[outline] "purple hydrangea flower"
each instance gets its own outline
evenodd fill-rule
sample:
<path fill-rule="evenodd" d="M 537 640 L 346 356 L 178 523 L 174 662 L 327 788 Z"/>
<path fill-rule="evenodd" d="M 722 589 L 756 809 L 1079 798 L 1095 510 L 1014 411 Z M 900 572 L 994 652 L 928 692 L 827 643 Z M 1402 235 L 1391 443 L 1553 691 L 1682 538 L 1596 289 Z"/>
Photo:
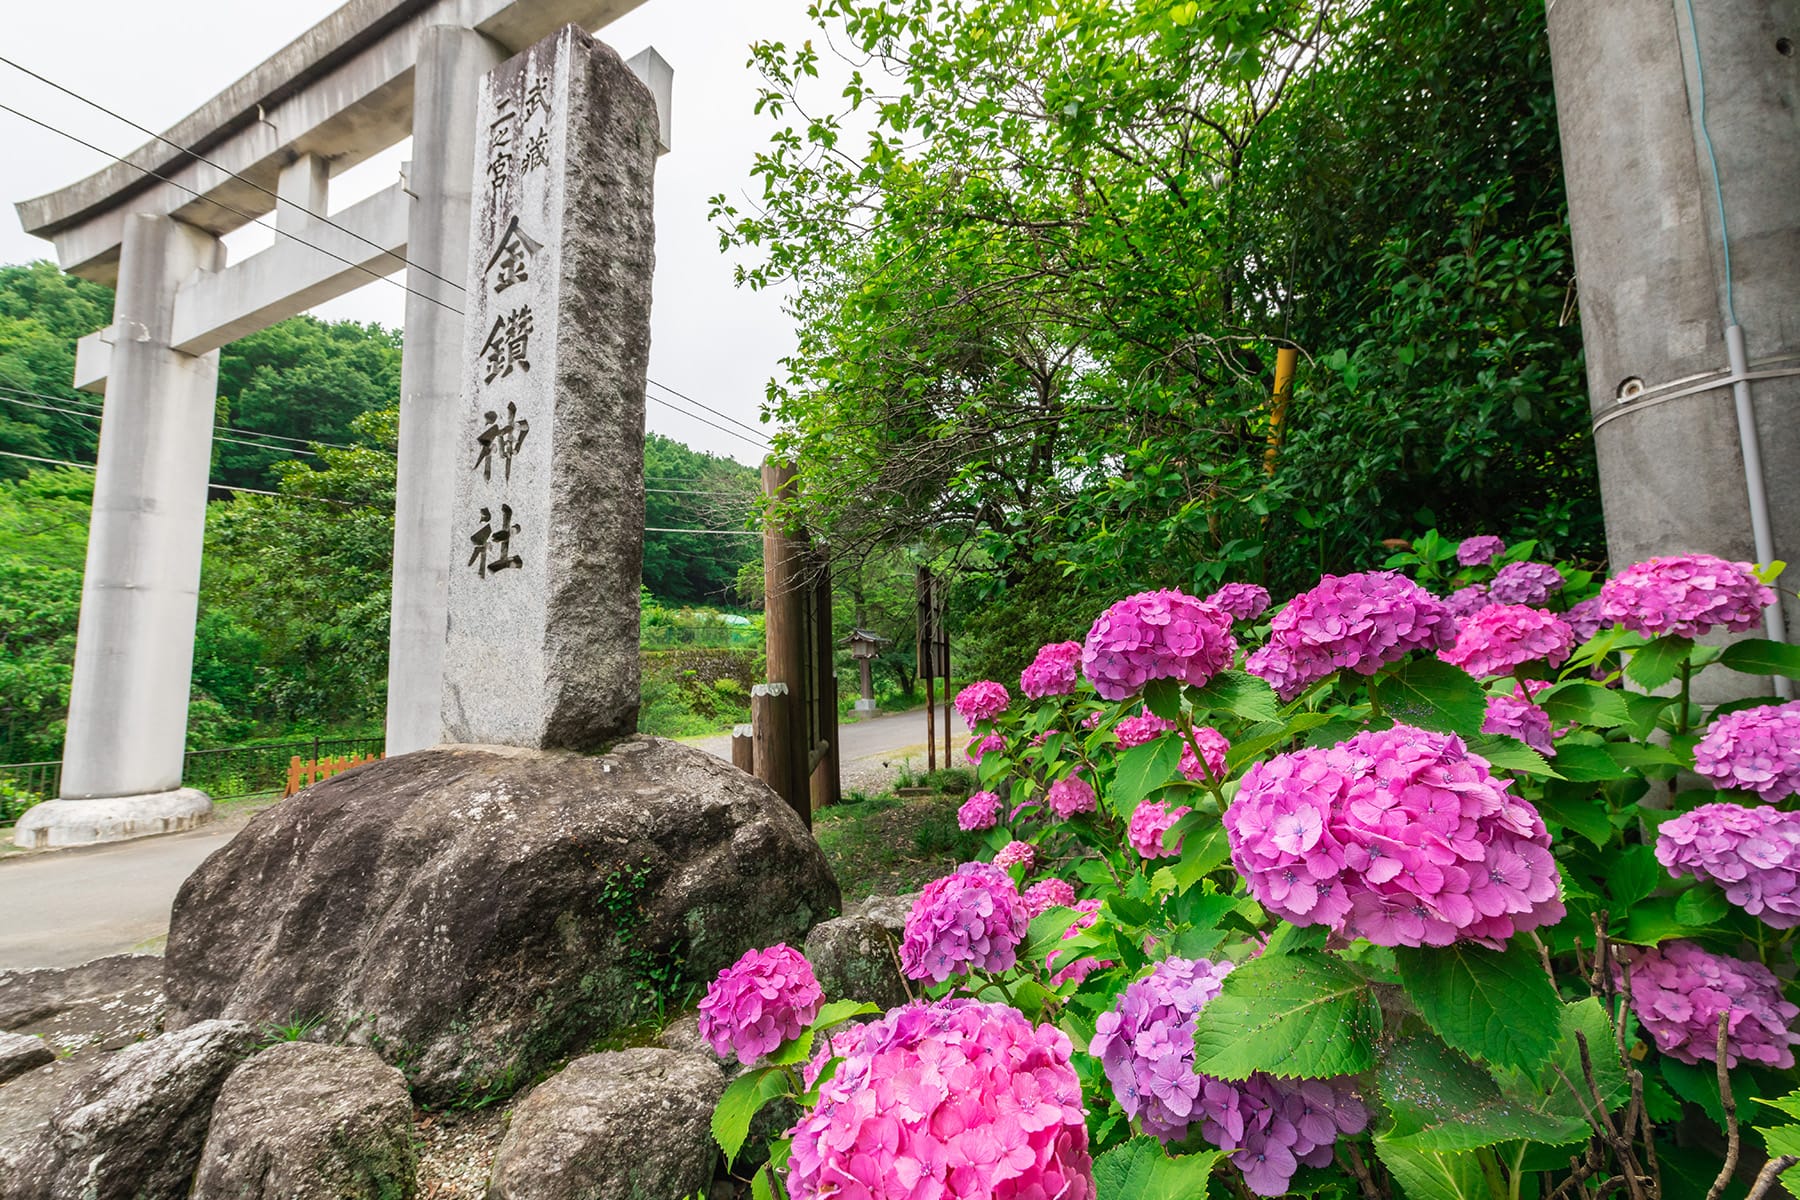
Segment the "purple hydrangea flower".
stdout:
<path fill-rule="evenodd" d="M 1655 852 L 1659 861 L 1677 878 L 1685 874 L 1720 885 L 1728 901 L 1774 928 L 1787 929 L 1800 925 L 1800 815 L 1764 807 L 1748 808 L 1728 803 L 1711 803 L 1660 825 Z"/>
<path fill-rule="evenodd" d="M 1548 833 L 1537 811 L 1490 774 L 1486 760 L 1467 752 L 1459 738 L 1399 725 L 1387 730 L 1365 732 L 1333 747 L 1298 750 L 1251 766 L 1224 817 L 1233 863 L 1263 907 L 1297 925 L 1325 924 L 1335 932 L 1384 945 L 1447 945 L 1462 938 L 1498 948 L 1513 933 L 1553 924 L 1565 914 Z"/>
<path fill-rule="evenodd" d="M 1459 565 L 1467 567 L 1488 565 L 1504 551 L 1505 545 L 1502 539 L 1496 536 L 1483 534 L 1466 538 L 1458 545 L 1456 556 Z"/>
<path fill-rule="evenodd" d="M 1266 589 L 1258 585 L 1242 583 L 1227 583 L 1207 598 L 1205 602 L 1224 611 L 1235 620 L 1254 620 L 1267 610 L 1271 602 L 1270 594 Z"/>
<path fill-rule="evenodd" d="M 1225 737 L 1212 727 L 1197 727 L 1194 731 L 1194 742 L 1198 743 L 1204 756 L 1205 770 L 1201 765 L 1201 758 L 1196 756 L 1193 744 L 1184 739 L 1179 769 L 1184 778 L 1197 782 L 1206 782 L 1209 771 L 1212 781 L 1224 781 L 1230 744 Z"/>
<path fill-rule="evenodd" d="M 1068 641 L 1042 646 L 1033 661 L 1021 674 L 1020 681 L 1021 692 L 1028 698 L 1034 699 L 1071 694 L 1075 688 L 1082 652 L 1080 643 Z"/>
<path fill-rule="evenodd" d="M 1200 687 L 1231 663 L 1236 650 L 1229 615 L 1215 607 L 1177 590 L 1138 593 L 1113 605 L 1098 617 L 1087 635 L 1082 658 L 1083 672 L 1104 700 L 1119 701 L 1137 693 L 1151 680 L 1169 678 Z"/>
<path fill-rule="evenodd" d="M 971 684 L 958 693 L 953 704 L 969 728 L 973 729 L 979 722 L 992 720 L 1007 709 L 1010 703 L 1010 696 L 1004 686 L 994 681 L 982 680 Z"/>
<path fill-rule="evenodd" d="M 1599 604 L 1604 619 L 1651 638 L 1670 634 L 1694 638 L 1716 628 L 1740 633 L 1760 624 L 1762 609 L 1775 602 L 1775 591 L 1756 580 L 1750 563 L 1733 563 L 1708 554 L 1656 557 L 1626 568 L 1602 587 Z"/>
<path fill-rule="evenodd" d="M 902 969 L 908 978 L 943 982 L 952 975 L 975 969 L 993 972 L 1008 970 L 1015 964 L 1018 945 L 1028 931 L 1029 919 L 1015 884 L 1005 870 L 991 863 L 963 863 L 954 873 L 929 882 L 915 902 L 905 922 L 900 954 Z"/>
<path fill-rule="evenodd" d="M 996 867 L 1005 869 L 1020 865 L 1027 874 L 1035 867 L 1036 853 L 1031 843 L 1018 840 L 1014 840 L 1009 842 L 996 853 L 992 863 Z"/>
<path fill-rule="evenodd" d="M 820 1087 L 818 1102 L 794 1129 L 785 1193 L 794 1200 L 979 1197 L 995 1200 L 1096 1200 L 1080 1078 L 1071 1063 L 1071 1042 L 1053 1025 L 1035 1025 L 1012 1007 L 963 999 L 911 1003 L 832 1039 L 830 1051 L 843 1056 L 833 1076 Z"/>
<path fill-rule="evenodd" d="M 1165 846 L 1165 835 L 1191 810 L 1187 805 L 1168 809 L 1161 801 L 1145 800 L 1140 802 L 1134 810 L 1127 827 L 1127 843 L 1145 860 L 1180 856 L 1181 842 L 1172 847 Z"/>
<path fill-rule="evenodd" d="M 1054 907 L 1075 907 L 1077 900 L 1073 886 L 1061 878 L 1051 877 L 1040 881 L 1027 888 L 1023 894 L 1023 902 L 1029 915 L 1035 917 Z"/>
<path fill-rule="evenodd" d="M 959 828 L 966 832 L 978 832 L 992 828 L 998 823 L 1002 800 L 992 791 L 977 791 L 968 797 L 959 808 L 957 817 Z"/>
<path fill-rule="evenodd" d="M 1489 696 L 1481 732 L 1513 737 L 1548 758 L 1555 755 L 1549 715 L 1531 699 L 1536 692 L 1548 686 L 1547 682 L 1533 680 L 1515 686 L 1513 693 Z"/>
<path fill-rule="evenodd" d="M 1342 576 L 1325 575 L 1316 587 L 1298 595 L 1272 621 L 1270 642 L 1250 656 L 1245 667 L 1268 681 L 1285 701 L 1293 699 L 1313 683 L 1343 668 L 1367 675 L 1417 649 L 1436 650 L 1455 639 L 1455 623 L 1444 603 L 1404 576 L 1394 572 L 1369 572 Z"/>
<path fill-rule="evenodd" d="M 1509 674 L 1526 663 L 1542 661 L 1554 667 L 1567 660 L 1575 644 L 1574 630 L 1564 621 L 1550 612 L 1521 605 L 1496 604 L 1485 607 L 1461 622 L 1454 645 L 1438 652 L 1441 660 L 1461 667 L 1478 678 Z"/>
<path fill-rule="evenodd" d="M 1573 630 L 1578 645 L 1588 641 L 1609 624 L 1602 611 L 1601 598 L 1596 594 L 1573 605 L 1562 617 Z"/>
<path fill-rule="evenodd" d="M 1534 562 L 1514 562 L 1501 568 L 1489 585 L 1489 595 L 1495 603 L 1536 606 L 1544 604 L 1551 594 L 1561 589 L 1567 581 L 1553 565 Z"/>
<path fill-rule="evenodd" d="M 1456 590 L 1444 599 L 1444 603 L 1454 618 L 1459 621 L 1494 603 L 1485 586 L 1478 584 L 1472 584 Z"/>
<path fill-rule="evenodd" d="M 1721 788 L 1732 788 L 1755 792 L 1763 801 L 1774 801 L 1800 792 L 1800 700 L 1781 704 L 1738 710 L 1715 719 L 1695 749 L 1695 770 Z"/>
<path fill-rule="evenodd" d="M 1800 1008 L 1784 999 L 1779 979 L 1763 964 L 1711 953 L 1691 941 L 1675 940 L 1629 955 L 1633 1009 L 1662 1052 L 1686 1063 L 1716 1062 L 1719 1017 L 1727 1016 L 1726 1066 L 1733 1069 L 1743 1059 L 1784 1070 L 1794 1066 L 1793 1045 L 1800 1039 L 1789 1029 Z"/>
<path fill-rule="evenodd" d="M 1115 726 L 1113 731 L 1120 749 L 1128 749 L 1145 744 L 1177 728 L 1175 724 L 1145 710 L 1139 715 L 1122 719 Z"/>
<path fill-rule="evenodd" d="M 1092 785 L 1078 773 L 1052 782 L 1048 789 L 1046 801 L 1059 819 L 1067 820 L 1078 814 L 1095 812 L 1097 799 Z"/>
<path fill-rule="evenodd" d="M 781 943 L 764 950 L 752 949 L 717 975 L 699 1005 L 699 1033 L 721 1058 L 730 1049 L 742 1064 L 749 1067 L 786 1041 L 794 1039 L 813 1021 L 823 1003 L 823 993 L 807 960 L 797 951 Z"/>

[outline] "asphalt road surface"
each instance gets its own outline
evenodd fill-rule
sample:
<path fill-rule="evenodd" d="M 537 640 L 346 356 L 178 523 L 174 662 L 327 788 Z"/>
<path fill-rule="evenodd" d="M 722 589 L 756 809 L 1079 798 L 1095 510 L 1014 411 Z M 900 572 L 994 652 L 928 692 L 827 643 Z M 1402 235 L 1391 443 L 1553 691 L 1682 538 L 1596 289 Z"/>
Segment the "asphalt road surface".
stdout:
<path fill-rule="evenodd" d="M 193 831 L 96 846 L 0 857 L 0 970 L 73 965 L 106 955 L 137 950 L 160 951 L 167 933 L 171 904 L 184 879 L 211 853 L 226 843 L 247 820 L 239 819 Z M 880 767 L 881 760 L 909 750 L 922 759 L 926 714 L 917 711 L 841 726 L 843 772 L 847 781 Z M 709 738 L 694 744 L 721 757 L 730 757 L 730 737 Z M 967 740 L 958 721 L 957 737 Z"/>

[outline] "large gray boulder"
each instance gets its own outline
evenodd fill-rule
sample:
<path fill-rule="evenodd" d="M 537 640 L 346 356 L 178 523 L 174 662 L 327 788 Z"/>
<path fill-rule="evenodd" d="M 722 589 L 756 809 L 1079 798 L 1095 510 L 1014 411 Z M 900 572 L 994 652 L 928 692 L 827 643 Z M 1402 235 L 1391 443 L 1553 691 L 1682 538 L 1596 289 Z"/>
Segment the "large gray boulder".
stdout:
<path fill-rule="evenodd" d="M 750 948 L 783 941 L 796 945 L 840 900 L 829 866 L 799 817 L 762 783 L 699 750 L 646 737 L 601 756 L 477 746 L 442 747 L 377 762 L 317 784 L 259 816 L 188 879 L 176 899 L 166 953 L 170 1028 L 215 1016 L 281 1024 L 321 1019 L 325 1035 L 369 1046 L 403 1070 L 422 1100 L 439 1103 L 508 1094 L 530 1077 L 652 1010 L 657 993 L 706 982 Z"/>
<path fill-rule="evenodd" d="M 403 1076 L 367 1048 L 287 1042 L 274 1045 L 239 1065 L 227 1079 L 215 1102 L 192 1200 L 405 1200 L 416 1193 L 417 1151 L 413 1143 L 412 1105 Z"/>
<path fill-rule="evenodd" d="M 898 951 L 906 919 L 917 893 L 895 897 L 871 896 L 853 907 L 843 916 L 817 925 L 808 935 L 803 951 L 828 999 L 853 999 L 878 1005 L 885 1010 L 905 1003 L 913 997 L 901 972 Z"/>
<path fill-rule="evenodd" d="M 53 1062 L 57 1056 L 42 1036 L 5 1032 L 0 1032 L 0 1085 L 26 1072 Z"/>
<path fill-rule="evenodd" d="M 536 1088 L 515 1106 L 510 1126 L 496 1154 L 488 1200 L 680 1200 L 705 1193 L 712 1180 L 718 1152 L 711 1135 L 711 1114 L 726 1085 L 720 1066 L 700 1056 L 659 1048 L 641 1048 L 585 1056 Z"/>
<path fill-rule="evenodd" d="M 37 1140 L 14 1164 L 7 1200 L 185 1200 L 204 1144 L 213 1101 L 227 1076 L 253 1049 L 255 1032 L 240 1022 L 209 1021 L 123 1049 L 80 1080 L 63 1096 Z"/>

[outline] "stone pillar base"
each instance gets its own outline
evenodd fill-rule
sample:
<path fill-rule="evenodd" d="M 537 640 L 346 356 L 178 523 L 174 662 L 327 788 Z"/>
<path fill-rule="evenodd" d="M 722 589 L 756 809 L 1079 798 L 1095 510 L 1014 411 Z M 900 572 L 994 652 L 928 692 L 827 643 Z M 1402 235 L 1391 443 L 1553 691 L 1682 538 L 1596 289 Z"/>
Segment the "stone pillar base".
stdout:
<path fill-rule="evenodd" d="M 193 828 L 209 821 L 213 803 L 207 794 L 191 787 L 133 796 L 92 799 L 56 799 L 39 804 L 26 811 L 13 830 L 13 842 L 20 847 L 35 849 L 114 841 Z"/>
<path fill-rule="evenodd" d="M 875 700 L 858 698 L 854 706 L 854 715 L 859 719 L 868 719 L 878 715 L 878 705 Z"/>

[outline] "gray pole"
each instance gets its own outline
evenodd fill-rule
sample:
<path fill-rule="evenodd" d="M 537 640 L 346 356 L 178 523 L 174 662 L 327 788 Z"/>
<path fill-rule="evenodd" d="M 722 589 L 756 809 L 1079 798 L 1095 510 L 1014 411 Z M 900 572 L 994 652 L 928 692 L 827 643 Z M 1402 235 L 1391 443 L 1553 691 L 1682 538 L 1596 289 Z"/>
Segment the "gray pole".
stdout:
<path fill-rule="evenodd" d="M 394 756 L 440 743 L 440 714 L 454 489 L 462 429 L 463 346 L 465 297 L 462 290 L 421 271 L 409 272 L 403 361 L 386 731 L 386 752 Z M 415 79 L 408 259 L 450 280 L 462 281 L 467 271 L 479 83 L 483 75 L 506 58 L 504 49 L 472 29 L 434 25 L 421 35 Z"/>
<path fill-rule="evenodd" d="M 1609 555 L 1615 568 L 1655 555 L 1702 551 L 1733 560 L 1800 559 L 1800 231 L 1800 65 L 1793 39 L 1800 35 L 1800 0 L 1704 0 L 1693 23 L 1688 0 L 1549 0 L 1547 14 Z M 1783 604 L 1763 636 L 1800 628 L 1800 606 L 1790 570 Z"/>

